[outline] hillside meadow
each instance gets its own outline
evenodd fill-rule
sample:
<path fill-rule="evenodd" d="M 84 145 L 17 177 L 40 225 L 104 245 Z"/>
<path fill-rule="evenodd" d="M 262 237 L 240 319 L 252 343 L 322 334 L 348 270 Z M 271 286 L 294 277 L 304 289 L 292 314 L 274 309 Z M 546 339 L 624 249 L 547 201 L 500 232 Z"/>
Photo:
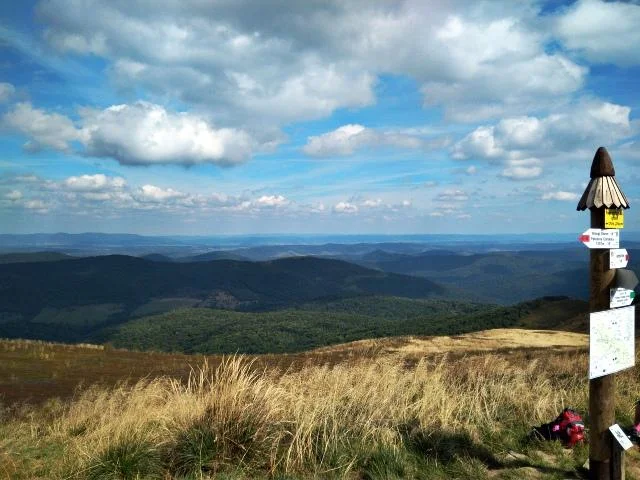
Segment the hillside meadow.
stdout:
<path fill-rule="evenodd" d="M 556 442 L 542 442 L 529 438 L 530 427 L 553 419 L 564 406 L 573 406 L 586 416 L 588 395 L 586 336 L 574 333 L 510 330 L 503 329 L 450 337 L 405 337 L 356 342 L 289 356 L 234 356 L 212 357 L 148 354 L 158 373 L 139 378 L 122 369 L 119 381 L 77 388 L 67 401 L 51 397 L 37 405 L 4 405 L 0 433 L 0 478 L 156 479 L 304 479 L 308 478 L 395 479 L 548 479 L 585 478 L 582 467 L 588 455 L 586 444 L 569 451 Z M 621 425 L 629 425 L 640 384 L 637 368 L 617 375 L 617 419 Z M 19 346 L 34 368 L 49 361 L 46 355 L 68 347 L 40 342 L 22 342 Z M 108 363 L 135 353 L 111 349 L 96 368 L 110 370 Z M 639 478 L 637 451 L 627 454 L 627 479 Z M 100 347 L 72 347 L 76 349 L 100 351 Z"/>

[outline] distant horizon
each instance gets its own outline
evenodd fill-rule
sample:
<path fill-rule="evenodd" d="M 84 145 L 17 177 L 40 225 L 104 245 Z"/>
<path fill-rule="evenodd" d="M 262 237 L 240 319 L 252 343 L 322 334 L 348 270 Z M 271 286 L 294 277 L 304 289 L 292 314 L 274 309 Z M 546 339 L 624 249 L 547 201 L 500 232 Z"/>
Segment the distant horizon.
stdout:
<path fill-rule="evenodd" d="M 121 231 L 115 232 L 87 231 L 76 232 L 60 231 L 37 231 L 33 232 L 24 232 L 16 233 L 0 232 L 4 236 L 51 235 L 129 235 L 147 237 L 181 237 L 196 238 L 201 237 L 205 238 L 212 237 L 324 237 L 347 237 L 370 236 L 384 237 L 439 236 L 551 236 L 555 235 L 560 236 L 574 235 L 572 232 L 559 232 L 555 231 L 543 232 L 508 232 L 486 233 L 458 233 L 454 232 L 450 233 L 443 232 L 437 233 L 377 233 L 373 232 L 357 233 L 302 233 L 296 232 L 286 233 L 282 232 L 266 233 L 217 233 L 213 234 L 153 233 L 141 233 Z M 622 230 L 622 235 L 626 234 L 639 235 L 640 230 Z M 579 235 L 583 232 L 579 232 L 575 235 Z M 586 231 L 589 227 L 584 228 Z"/>
<path fill-rule="evenodd" d="M 381 240 L 398 241 L 404 239 L 425 240 L 443 238 L 467 238 L 471 239 L 512 238 L 525 243 L 528 237 L 531 241 L 540 240 L 558 240 L 564 242 L 574 241 L 578 244 L 578 237 L 583 232 L 570 232 L 500 233 L 360 233 L 356 234 L 346 233 L 342 234 L 322 233 L 257 233 L 186 235 L 182 234 L 144 234 L 128 232 L 98 232 L 94 231 L 80 232 L 59 232 L 0 233 L 0 237 L 23 237 L 52 236 L 61 235 L 73 237 L 89 236 L 93 235 L 109 237 L 128 236 L 145 238 L 172 239 L 199 239 L 203 240 L 226 239 L 262 239 L 266 240 L 273 239 L 293 240 L 300 239 L 325 239 L 329 242 L 341 239 Z M 640 241 L 640 231 L 623 230 L 621 234 L 623 243 L 625 238 L 631 241 Z M 374 241 L 371 243 L 380 243 L 380 241 Z M 589 228 L 585 227 L 583 231 Z"/>

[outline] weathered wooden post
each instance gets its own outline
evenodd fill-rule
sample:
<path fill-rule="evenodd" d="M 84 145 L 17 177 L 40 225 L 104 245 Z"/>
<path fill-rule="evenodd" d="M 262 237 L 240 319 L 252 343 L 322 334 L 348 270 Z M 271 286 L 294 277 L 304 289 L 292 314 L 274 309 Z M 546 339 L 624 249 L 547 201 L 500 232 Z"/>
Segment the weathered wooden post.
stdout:
<path fill-rule="evenodd" d="M 623 225 L 619 220 L 623 218 L 622 209 L 629 209 L 629 203 L 617 183 L 611 158 L 604 147 L 599 147 L 592 161 L 590 175 L 591 179 L 577 206 L 577 211 L 590 210 L 590 228 L 580 238 L 590 249 L 590 341 L 589 406 L 590 427 L 589 444 L 589 473 L 591 480 L 620 480 L 623 468 L 621 455 L 616 457 L 609 427 L 615 424 L 615 377 L 612 373 L 629 367 L 628 339 L 619 339 L 618 342 L 625 342 L 622 354 L 606 352 L 616 349 L 605 342 L 615 342 L 614 337 L 606 338 L 607 333 L 603 331 L 609 328 L 617 332 L 616 328 L 628 328 L 629 312 L 608 311 L 611 306 L 629 306 L 634 296 L 627 293 L 631 301 L 614 305 L 614 280 L 617 270 L 609 249 L 618 248 L 619 230 Z M 609 220 L 617 218 L 619 223 Z"/>

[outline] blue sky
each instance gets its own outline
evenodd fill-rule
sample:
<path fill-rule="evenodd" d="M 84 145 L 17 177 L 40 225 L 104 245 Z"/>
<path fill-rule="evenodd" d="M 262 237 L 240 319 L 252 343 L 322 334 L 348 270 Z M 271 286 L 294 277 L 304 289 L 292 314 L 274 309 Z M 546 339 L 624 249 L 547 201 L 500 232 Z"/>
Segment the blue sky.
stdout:
<path fill-rule="evenodd" d="M 592 156 L 599 145 L 605 145 L 613 157 L 619 183 L 633 206 L 640 198 L 640 118 L 640 6 L 638 2 L 495 0 L 485 2 L 451 1 L 328 0 L 324 2 L 160 0 L 48 0 L 0 3 L 0 233 L 101 231 L 155 234 L 328 233 L 479 233 L 582 232 L 588 225 L 588 215 L 574 210 L 587 181 Z M 626 213 L 626 229 L 640 230 L 640 219 L 633 208 Z"/>

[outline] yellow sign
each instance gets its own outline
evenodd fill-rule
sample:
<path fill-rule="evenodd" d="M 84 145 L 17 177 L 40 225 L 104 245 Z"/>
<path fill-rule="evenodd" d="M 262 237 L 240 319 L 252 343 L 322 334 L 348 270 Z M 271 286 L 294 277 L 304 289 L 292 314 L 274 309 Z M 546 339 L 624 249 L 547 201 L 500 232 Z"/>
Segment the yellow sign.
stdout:
<path fill-rule="evenodd" d="M 620 229 L 624 228 L 624 215 L 622 209 L 605 209 L 605 228 L 616 229 Z"/>

